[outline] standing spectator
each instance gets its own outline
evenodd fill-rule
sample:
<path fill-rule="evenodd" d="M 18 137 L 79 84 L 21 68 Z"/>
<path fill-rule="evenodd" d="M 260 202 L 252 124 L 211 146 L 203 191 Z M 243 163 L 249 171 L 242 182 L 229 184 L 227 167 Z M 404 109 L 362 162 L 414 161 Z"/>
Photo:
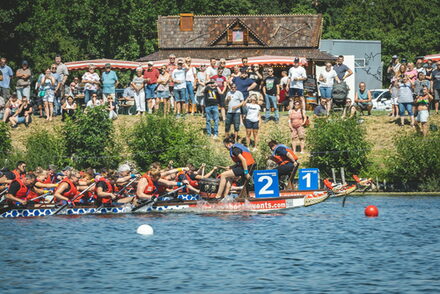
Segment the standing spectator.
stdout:
<path fill-rule="evenodd" d="M 399 89 L 397 80 L 393 78 L 391 82 L 391 84 L 389 88 L 391 94 L 392 110 L 390 114 L 391 117 L 398 118 L 399 116 L 398 97 L 398 95 Z"/>
<path fill-rule="evenodd" d="M 239 69 L 240 69 L 240 71 L 243 69 L 247 71 L 248 67 L 249 67 L 248 58 L 246 57 L 242 57 L 242 64 Z"/>
<path fill-rule="evenodd" d="M 222 58 L 221 58 L 219 62 L 218 70 L 219 69 L 223 69 L 223 74 L 228 80 L 231 75 L 231 71 L 230 69 L 226 67 L 226 59 Z"/>
<path fill-rule="evenodd" d="M 6 103 L 4 98 L 0 96 L 0 120 L 3 120 L 5 109 L 5 107 Z"/>
<path fill-rule="evenodd" d="M 305 111 L 302 107 L 300 101 L 296 100 L 293 105 L 293 109 L 289 110 L 289 127 L 291 131 L 292 135 L 292 148 L 295 153 L 298 144 L 300 148 L 300 153 L 303 153 L 304 148 L 305 136 L 304 124 L 305 124 L 307 118 L 305 112 Z"/>
<path fill-rule="evenodd" d="M 231 86 L 231 90 L 227 93 L 226 98 L 226 102 L 229 102 L 228 106 L 228 110 L 225 125 L 225 138 L 229 137 L 230 128 L 232 123 L 234 126 L 234 133 L 235 141 L 237 141 L 240 124 L 240 117 L 241 111 L 240 106 L 242 101 L 244 101 L 244 97 L 242 93 L 237 89 L 237 85 L 233 83 Z M 246 74 L 245 70 L 243 74 Z"/>
<path fill-rule="evenodd" d="M 165 66 L 164 64 L 160 69 L 160 73 L 158 78 L 157 81 L 158 86 L 157 87 L 157 104 L 159 104 L 159 102 L 163 102 L 164 112 L 167 115 L 170 111 L 170 99 L 171 95 L 169 91 L 169 84 L 171 77 L 170 73 L 167 70 L 166 64 Z"/>
<path fill-rule="evenodd" d="M 184 62 L 180 58 L 177 63 L 177 68 L 171 73 L 171 78 L 174 83 L 174 96 L 176 104 L 176 114 L 178 118 L 180 115 L 186 113 L 187 98 L 186 95 L 186 71 L 183 67 Z"/>
<path fill-rule="evenodd" d="M 143 76 L 142 75 L 142 69 L 143 68 L 139 67 L 136 70 L 136 75 L 133 79 L 131 83 L 131 85 L 134 90 L 134 95 L 135 93 L 134 99 L 135 99 L 137 115 L 143 115 L 146 109 L 145 108 L 145 92 L 144 87 L 145 81 Z"/>
<path fill-rule="evenodd" d="M 397 55 L 393 55 L 391 60 L 387 69 L 387 73 L 390 80 L 394 78 L 394 77 L 397 73 L 401 65 L 400 63 Z"/>
<path fill-rule="evenodd" d="M 422 72 L 418 72 L 416 81 L 414 83 L 414 97 L 419 96 L 423 94 L 423 87 L 428 87 L 426 88 L 430 89 L 430 83 L 425 77 L 425 73 L 421 71 Z"/>
<path fill-rule="evenodd" d="M 334 70 L 336 71 L 339 81 L 342 82 L 347 78 L 353 74 L 353 72 L 347 65 L 343 64 L 344 60 L 344 58 L 341 54 L 340 56 L 338 56 L 336 63 L 333 67 Z"/>
<path fill-rule="evenodd" d="M 114 102 L 115 100 L 115 89 L 119 83 L 117 73 L 111 69 L 111 65 L 112 64 L 108 63 L 106 64 L 105 65 L 105 70 L 102 74 L 101 78 L 102 84 L 102 92 L 104 101 L 105 103 L 110 95 L 113 99 Z"/>
<path fill-rule="evenodd" d="M 329 114 L 332 106 L 332 93 L 333 85 L 335 80 L 339 83 L 340 81 L 335 70 L 333 70 L 332 65 L 330 62 L 326 62 L 325 65 L 325 69 L 319 76 L 319 81 L 320 85 L 319 89 L 321 96 L 321 98 L 324 98 L 326 102 L 326 108 L 327 114 Z"/>
<path fill-rule="evenodd" d="M 265 122 L 269 121 L 271 113 L 271 109 L 274 108 L 275 122 L 278 123 L 279 121 L 278 102 L 280 94 L 280 82 L 278 78 L 274 76 L 274 72 L 273 68 L 269 68 L 267 72 L 268 72 L 268 76 L 264 80 L 262 91 L 265 96 L 266 113 L 265 118 Z"/>
<path fill-rule="evenodd" d="M 37 96 L 35 97 L 34 104 L 37 108 L 38 106 L 39 114 L 39 118 L 43 118 L 43 107 L 44 105 L 43 98 L 45 94 L 45 92 L 43 88 L 42 81 L 45 75 L 45 73 L 41 73 L 38 78 L 35 85 L 35 89 L 37 92 Z"/>
<path fill-rule="evenodd" d="M 252 94 L 247 99 L 242 102 L 242 106 L 244 106 L 246 110 L 246 115 L 244 124 L 246 129 L 246 138 L 247 146 L 250 147 L 251 143 L 251 137 L 253 137 L 254 143 L 254 147 L 253 151 L 257 150 L 259 139 L 258 135 L 260 118 L 261 107 L 258 102 L 258 99 L 256 95 Z"/>
<path fill-rule="evenodd" d="M 287 71 L 283 71 L 281 72 L 281 76 L 280 85 L 281 89 L 288 89 L 289 81 L 289 79 Z"/>
<path fill-rule="evenodd" d="M 20 100 L 18 100 L 16 93 L 12 93 L 12 94 L 6 103 L 5 108 L 5 110 L 3 116 L 3 122 L 8 122 L 9 118 L 14 115 L 18 110 L 21 104 Z"/>
<path fill-rule="evenodd" d="M 351 108 L 351 117 L 355 116 L 356 111 L 362 112 L 366 110 L 368 113 L 368 115 L 371 115 L 372 103 L 372 96 L 370 91 L 366 89 L 366 85 L 364 82 L 360 82 L 362 83 L 359 83 L 359 88 L 357 92 L 355 93 L 354 102 L 355 102 L 354 107 Z"/>
<path fill-rule="evenodd" d="M 200 70 L 197 74 L 197 87 L 196 96 L 197 102 L 201 109 L 201 112 L 203 115 L 204 111 L 204 92 L 206 85 L 207 82 L 209 81 L 207 77 L 206 70 L 206 65 L 202 64 L 200 68 Z"/>
<path fill-rule="evenodd" d="M 95 72 L 95 67 L 93 64 L 89 65 L 88 72 L 85 73 L 82 77 L 82 83 L 84 84 L 85 92 L 85 103 L 87 104 L 92 94 L 96 94 L 100 83 L 100 79 L 98 74 L 96 73 Z"/>
<path fill-rule="evenodd" d="M 219 115 L 218 106 L 220 101 L 219 94 L 219 88 L 214 79 L 207 82 L 206 87 L 204 91 L 204 101 L 206 117 L 206 128 L 208 136 L 211 136 L 213 133 L 214 139 L 218 139 L 218 133 Z M 211 125 L 211 120 L 214 120 L 213 131 Z"/>
<path fill-rule="evenodd" d="M 77 104 L 74 102 L 74 98 L 72 96 L 68 96 L 66 100 L 62 106 L 62 119 L 60 120 L 65 121 L 66 116 L 73 117 L 77 108 Z"/>
<path fill-rule="evenodd" d="M 406 73 L 405 73 L 412 82 L 415 82 L 416 78 L 417 80 L 417 75 L 418 73 L 414 66 L 414 63 L 411 62 L 407 64 L 407 69 Z"/>
<path fill-rule="evenodd" d="M 66 65 L 63 63 L 60 55 L 56 55 L 55 59 L 55 63 L 57 67 L 56 72 L 60 77 L 61 78 L 60 83 L 61 83 L 60 88 L 61 93 L 64 94 L 65 92 L 65 84 L 67 80 L 69 73 Z M 60 97 L 63 98 L 64 96 Z"/>
<path fill-rule="evenodd" d="M 194 89 L 196 85 L 197 72 L 196 68 L 191 65 L 191 60 L 190 56 L 185 58 L 186 80 L 186 90 L 187 102 L 191 104 L 191 108 L 187 110 L 189 114 L 190 111 L 193 116 L 196 111 L 197 109 L 196 104 L 196 100 L 195 96 Z"/>
<path fill-rule="evenodd" d="M 417 97 L 415 102 L 417 109 L 418 114 L 416 119 L 417 125 L 421 124 L 420 128 L 420 132 L 421 132 L 423 136 L 426 136 L 428 131 L 428 124 L 427 126 L 429 115 L 429 105 L 430 103 L 433 99 L 432 95 L 429 92 L 429 88 L 425 86 L 423 86 L 422 90 L 422 94 Z"/>
<path fill-rule="evenodd" d="M 7 59 L 3 56 L 0 60 L 0 74 L 1 72 L 0 79 L 0 96 L 4 98 L 5 99 L 9 99 L 10 93 L 10 83 L 11 79 L 13 76 L 13 72 L 11 68 L 5 63 L 7 63 Z"/>
<path fill-rule="evenodd" d="M 147 68 L 144 72 L 143 75 L 145 82 L 145 95 L 147 102 L 148 112 L 151 113 L 153 112 L 153 106 L 157 111 L 159 107 L 159 102 L 157 98 L 157 94 L 156 92 L 158 84 L 157 83 L 160 74 L 158 70 L 157 69 L 153 67 L 153 62 L 149 61 L 148 63 L 147 61 Z"/>
<path fill-rule="evenodd" d="M 235 65 L 233 68 L 233 72 L 232 72 L 230 77 L 229 78 L 228 82 L 231 83 L 232 83 L 232 80 L 237 77 L 240 77 L 241 73 L 240 68 L 238 65 Z"/>
<path fill-rule="evenodd" d="M 33 105 L 26 96 L 23 96 L 21 100 L 21 104 L 19 108 L 9 119 L 12 128 L 16 128 L 18 124 L 24 123 L 27 128 L 32 121 L 32 119 Z"/>
<path fill-rule="evenodd" d="M 404 126 L 404 119 L 405 111 L 407 112 L 410 117 L 411 122 L 411 126 L 415 127 L 414 126 L 414 117 L 412 109 L 413 104 L 414 100 L 413 97 L 412 88 L 413 84 L 411 80 L 408 76 L 404 75 L 404 77 L 398 79 L 398 90 L 399 88 L 398 94 L 399 110 L 400 122 L 400 126 Z"/>
<path fill-rule="evenodd" d="M 51 121 L 54 114 L 54 107 L 55 93 L 58 84 L 54 75 L 52 74 L 51 69 L 47 69 L 44 76 L 42 77 L 41 84 L 41 93 L 38 94 L 44 98 L 42 98 L 44 105 L 46 117 L 47 120 Z"/>
<path fill-rule="evenodd" d="M 51 72 L 56 84 L 55 83 L 54 95 L 54 99 L 53 106 L 54 104 L 53 116 L 55 116 L 59 114 L 61 114 L 61 94 L 62 94 L 60 90 L 61 85 L 62 77 L 61 75 L 57 73 L 57 65 L 52 63 L 51 68 Z"/>
<path fill-rule="evenodd" d="M 434 105 L 436 114 L 440 113 L 439 112 L 440 92 L 440 61 L 437 61 L 436 64 L 436 69 L 432 71 L 431 80 L 431 88 L 434 95 Z"/>
<path fill-rule="evenodd" d="M 303 84 L 306 79 L 307 81 L 307 76 L 306 71 L 299 63 L 299 58 L 295 58 L 293 68 L 292 66 L 289 70 L 288 78 L 289 76 L 289 97 L 300 97 L 302 104 L 302 106 L 305 110 L 304 90 L 304 86 Z"/>
<path fill-rule="evenodd" d="M 217 72 L 217 75 L 214 75 L 211 79 L 215 81 L 216 84 L 218 89 L 219 101 L 219 106 L 220 108 L 222 121 L 225 121 L 226 117 L 225 112 L 225 99 L 227 87 L 227 78 L 223 73 L 224 69 L 223 68 L 219 68 Z"/>
<path fill-rule="evenodd" d="M 18 69 L 16 72 L 16 77 L 18 78 L 16 86 L 17 95 L 19 100 L 21 100 L 23 96 L 26 96 L 29 100 L 30 98 L 30 87 L 31 71 L 29 68 L 28 62 L 25 59 L 22 63 L 22 68 Z"/>
<path fill-rule="evenodd" d="M 116 110 L 117 112 L 117 106 L 112 96 L 108 96 L 107 107 L 108 112 L 109 110 L 109 119 L 113 120 L 117 119 L 118 116 Z"/>
<path fill-rule="evenodd" d="M 418 73 L 423 72 L 425 75 L 425 70 L 423 66 L 423 59 L 419 58 L 418 60 L 417 58 L 416 65 L 416 70 Z"/>
<path fill-rule="evenodd" d="M 213 76 L 217 75 L 217 62 L 216 58 L 210 58 L 210 65 L 206 70 L 206 74 L 209 81 Z"/>
<path fill-rule="evenodd" d="M 432 80 L 432 73 L 434 69 L 433 65 L 433 61 L 430 59 L 428 59 L 426 64 L 425 73 L 425 78 L 430 81 Z"/>
<path fill-rule="evenodd" d="M 257 85 L 253 79 L 248 78 L 248 74 L 246 70 L 242 67 L 240 76 L 238 77 L 233 78 L 232 82 L 236 85 L 238 91 L 243 95 L 244 99 L 245 99 L 249 96 L 249 92 L 257 87 Z"/>
<path fill-rule="evenodd" d="M 259 102 L 264 102 L 264 98 L 260 92 L 263 79 L 262 73 L 261 75 L 260 71 L 260 67 L 258 64 L 254 64 L 253 66 L 248 68 L 248 74 L 249 78 L 253 80 L 256 84 L 256 86 L 253 90 L 249 92 L 249 95 L 256 95 Z"/>

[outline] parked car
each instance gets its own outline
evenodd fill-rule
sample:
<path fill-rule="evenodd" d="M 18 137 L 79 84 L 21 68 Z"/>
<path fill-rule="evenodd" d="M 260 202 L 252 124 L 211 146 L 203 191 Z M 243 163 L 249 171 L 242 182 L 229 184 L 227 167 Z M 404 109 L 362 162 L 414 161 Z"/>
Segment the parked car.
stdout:
<path fill-rule="evenodd" d="M 389 90 L 387 89 L 373 89 L 372 91 L 371 89 L 373 108 L 375 110 L 390 110 L 392 107 L 391 94 Z"/>

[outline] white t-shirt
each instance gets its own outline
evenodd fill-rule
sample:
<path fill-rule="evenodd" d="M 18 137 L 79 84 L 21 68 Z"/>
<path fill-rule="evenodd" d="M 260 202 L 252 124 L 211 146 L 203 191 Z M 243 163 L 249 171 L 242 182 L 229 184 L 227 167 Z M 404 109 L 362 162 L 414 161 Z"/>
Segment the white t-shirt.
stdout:
<path fill-rule="evenodd" d="M 331 87 L 333 86 L 335 77 L 337 77 L 337 73 L 332 68 L 330 71 L 324 70 L 320 75 L 321 77 L 321 74 L 324 79 L 324 81 L 320 81 L 320 86 L 325 87 Z"/>
<path fill-rule="evenodd" d="M 252 122 L 256 122 L 259 121 L 259 115 L 261 110 L 261 106 L 257 104 L 247 103 L 246 106 L 247 111 L 246 118 L 248 120 Z"/>
<path fill-rule="evenodd" d="M 298 81 L 293 80 L 296 78 L 307 78 L 306 71 L 303 66 L 299 66 L 297 67 L 291 67 L 289 70 L 289 72 L 288 77 L 291 79 L 290 88 L 302 89 L 304 88 L 302 80 Z"/>
<path fill-rule="evenodd" d="M 227 100 L 229 97 L 228 112 L 229 113 L 241 113 L 240 107 L 234 110 L 231 108 L 234 107 L 240 104 L 244 99 L 243 95 L 240 91 L 236 90 L 235 92 L 229 91 L 226 96 Z"/>
<path fill-rule="evenodd" d="M 182 89 L 186 88 L 186 70 L 182 68 L 183 69 L 179 69 L 177 68 L 173 70 L 172 75 L 171 75 L 174 82 L 174 89 Z M 181 82 L 179 83 L 175 82 L 177 81 Z"/>
<path fill-rule="evenodd" d="M 191 68 L 187 69 L 186 74 L 186 81 L 189 81 L 193 83 L 194 85 L 195 79 L 194 77 L 197 73 L 197 71 L 195 67 L 189 67 Z"/>
<path fill-rule="evenodd" d="M 289 77 L 287 76 L 283 77 L 282 77 L 280 81 L 280 84 L 283 89 L 288 83 L 288 81 Z"/>
<path fill-rule="evenodd" d="M 100 100 L 96 100 L 96 102 L 97 103 L 93 104 L 93 100 L 89 100 L 87 103 L 86 107 L 88 107 L 92 108 L 97 106 L 101 106 L 101 104 Z"/>
<path fill-rule="evenodd" d="M 210 66 L 206 68 L 206 73 L 209 78 L 211 78 L 213 76 L 217 75 L 217 69 Z"/>

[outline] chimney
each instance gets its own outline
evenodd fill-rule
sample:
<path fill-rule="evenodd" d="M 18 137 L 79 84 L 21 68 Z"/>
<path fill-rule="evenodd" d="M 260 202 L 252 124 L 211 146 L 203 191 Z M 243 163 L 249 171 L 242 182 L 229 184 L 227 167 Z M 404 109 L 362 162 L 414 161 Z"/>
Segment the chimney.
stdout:
<path fill-rule="evenodd" d="M 181 13 L 180 16 L 180 31 L 193 31 L 193 25 L 194 15 L 191 13 Z"/>

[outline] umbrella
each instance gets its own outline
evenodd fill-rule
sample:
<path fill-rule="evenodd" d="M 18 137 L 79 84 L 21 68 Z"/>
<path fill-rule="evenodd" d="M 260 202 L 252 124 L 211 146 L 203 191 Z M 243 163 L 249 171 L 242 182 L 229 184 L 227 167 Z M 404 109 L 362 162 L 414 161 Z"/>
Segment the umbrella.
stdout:
<path fill-rule="evenodd" d="M 264 56 L 250 57 L 248 58 L 248 62 L 251 66 L 253 64 L 266 65 L 270 66 L 271 65 L 293 65 L 294 62 L 293 62 L 296 57 L 292 56 L 276 56 L 262 55 Z M 233 59 L 235 60 L 231 60 L 227 61 L 227 67 L 232 67 L 236 65 L 241 65 L 242 63 L 241 59 Z M 302 66 L 307 65 L 307 59 L 303 57 L 298 57 Z"/>
<path fill-rule="evenodd" d="M 192 58 L 191 60 L 191 64 L 194 66 L 198 67 L 202 65 L 207 65 L 207 67 L 210 63 L 211 62 L 207 59 L 202 59 Z M 163 65 L 168 65 L 169 63 L 169 59 L 162 59 L 164 60 L 153 61 L 153 67 L 158 68 L 162 66 Z M 147 68 L 147 62 L 142 63 L 142 65 L 143 68 Z M 176 58 L 176 65 L 178 59 L 183 59 L 184 61 L 184 58 Z"/>
<path fill-rule="evenodd" d="M 440 59 L 440 54 L 433 54 L 431 55 L 426 55 L 424 58 L 424 62 L 425 62 L 429 59 L 430 59 L 434 61 L 439 61 Z"/>
<path fill-rule="evenodd" d="M 107 59 L 97 59 L 93 60 L 89 60 L 79 61 L 69 62 L 65 63 L 65 64 L 69 70 L 81 70 L 86 69 L 91 65 L 95 65 L 96 68 L 103 69 L 107 63 L 111 64 L 112 68 L 121 69 L 135 69 L 140 66 L 143 65 L 138 62 L 128 61 L 119 60 Z"/>

